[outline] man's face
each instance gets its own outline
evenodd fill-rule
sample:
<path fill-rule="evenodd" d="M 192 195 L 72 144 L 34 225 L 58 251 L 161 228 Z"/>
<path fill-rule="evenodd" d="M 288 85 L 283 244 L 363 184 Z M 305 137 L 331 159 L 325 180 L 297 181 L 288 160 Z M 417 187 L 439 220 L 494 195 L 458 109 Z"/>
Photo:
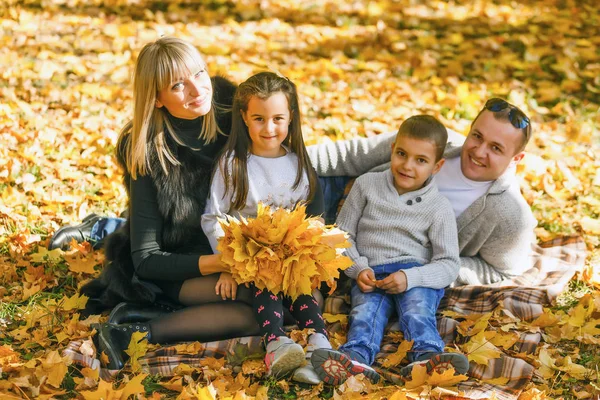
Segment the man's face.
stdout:
<path fill-rule="evenodd" d="M 462 148 L 461 157 L 461 168 L 464 175 L 474 181 L 492 181 L 500 177 L 512 163 L 517 164 L 525 154 L 521 151 L 517 152 L 522 143 L 523 133 L 521 129 L 516 128 L 507 120 L 497 120 L 492 112 L 485 110 L 473 124 Z"/>

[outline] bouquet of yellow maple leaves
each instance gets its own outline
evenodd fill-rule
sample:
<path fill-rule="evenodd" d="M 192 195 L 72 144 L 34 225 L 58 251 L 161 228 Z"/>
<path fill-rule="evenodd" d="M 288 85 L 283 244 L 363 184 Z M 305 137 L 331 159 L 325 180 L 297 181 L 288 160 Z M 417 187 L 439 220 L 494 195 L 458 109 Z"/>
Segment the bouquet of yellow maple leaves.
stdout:
<path fill-rule="evenodd" d="M 346 233 L 337 228 L 323 224 L 318 217 L 306 217 L 306 205 L 299 205 L 292 210 L 280 208 L 273 211 L 269 206 L 259 204 L 256 218 L 243 218 L 239 220 L 228 215 L 227 220 L 220 220 L 225 235 L 219 240 L 217 249 L 221 254 L 221 261 L 230 267 L 231 274 L 238 283 L 253 283 L 258 289 L 265 289 L 275 294 L 281 293 L 295 300 L 298 296 L 311 293 L 314 288 L 319 287 L 321 282 L 326 282 L 332 293 L 336 288 L 335 279 L 339 277 L 339 272 L 351 266 L 353 262 L 347 257 L 342 255 L 343 249 L 350 246 Z"/>

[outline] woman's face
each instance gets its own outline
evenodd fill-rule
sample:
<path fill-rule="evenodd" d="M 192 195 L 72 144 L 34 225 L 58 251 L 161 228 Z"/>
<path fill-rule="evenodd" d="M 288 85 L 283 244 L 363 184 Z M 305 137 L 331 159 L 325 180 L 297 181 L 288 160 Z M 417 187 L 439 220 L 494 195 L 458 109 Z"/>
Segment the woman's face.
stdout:
<path fill-rule="evenodd" d="M 171 83 L 166 87 L 159 91 L 156 102 L 156 108 L 165 107 L 171 115 L 179 118 L 191 120 L 207 114 L 210 111 L 212 102 L 212 87 L 210 78 L 206 69 L 202 67 L 191 76 L 182 77 L 176 81 Z"/>

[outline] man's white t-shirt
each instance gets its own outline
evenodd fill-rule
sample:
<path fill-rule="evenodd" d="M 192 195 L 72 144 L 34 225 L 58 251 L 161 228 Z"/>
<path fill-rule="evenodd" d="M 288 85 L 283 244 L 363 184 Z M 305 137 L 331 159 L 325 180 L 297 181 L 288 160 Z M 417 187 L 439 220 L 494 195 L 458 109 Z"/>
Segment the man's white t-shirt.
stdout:
<path fill-rule="evenodd" d="M 439 172 L 435 175 L 435 179 L 439 192 L 447 198 L 452 205 L 456 218 L 457 218 L 476 200 L 487 192 L 494 181 L 479 182 L 468 179 L 462 172 L 460 162 L 460 156 L 452 159 L 447 159 Z"/>

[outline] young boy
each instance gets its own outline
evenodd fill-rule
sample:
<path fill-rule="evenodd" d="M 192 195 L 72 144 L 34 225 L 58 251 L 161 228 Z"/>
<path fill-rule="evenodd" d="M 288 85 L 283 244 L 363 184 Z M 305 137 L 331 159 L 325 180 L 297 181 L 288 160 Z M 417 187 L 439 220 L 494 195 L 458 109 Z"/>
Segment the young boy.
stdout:
<path fill-rule="evenodd" d="M 447 140 L 447 129 L 435 117 L 418 115 L 405 120 L 400 127 L 395 141 L 392 145 L 391 168 L 387 171 L 366 174 L 357 178 L 337 218 L 338 226 L 349 233 L 352 246 L 345 253 L 355 262 L 345 273 L 355 280 L 351 291 L 352 305 L 347 342 L 336 351 L 328 349 L 314 351 L 311 362 L 320 378 L 327 383 L 338 385 L 352 375 L 363 373 L 375 383 L 380 377 L 371 367 L 379 350 L 387 321 L 395 309 L 399 317 L 400 327 L 406 340 L 415 340 L 409 356 L 410 364 L 401 369 L 401 375 L 408 376 L 416 364 L 424 364 L 429 372 L 452 366 L 460 374 L 468 371 L 468 360 L 463 354 L 443 352 L 444 344 L 436 328 L 436 311 L 446 287 L 456 279 L 459 269 L 459 251 L 454 211 L 448 200 L 438 192 L 432 176 L 439 171 L 444 162 L 443 153 Z"/>

